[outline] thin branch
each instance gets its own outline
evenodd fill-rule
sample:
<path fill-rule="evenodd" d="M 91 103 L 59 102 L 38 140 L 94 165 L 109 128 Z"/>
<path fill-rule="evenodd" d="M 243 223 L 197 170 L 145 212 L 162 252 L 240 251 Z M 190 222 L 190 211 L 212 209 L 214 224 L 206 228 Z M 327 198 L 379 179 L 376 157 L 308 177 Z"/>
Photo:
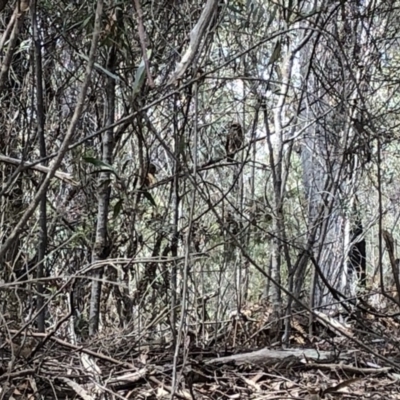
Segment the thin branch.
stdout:
<path fill-rule="evenodd" d="M 1 65 L 0 74 L 0 93 L 4 88 L 5 84 L 7 80 L 9 71 L 13 57 L 18 43 L 18 39 L 19 31 L 23 23 L 24 16 L 27 9 L 22 7 L 19 10 L 18 3 L 12 17 L 13 27 L 11 35 L 9 41 L 7 52 Z M 1 47 L 3 47 L 6 36 L 7 38 L 6 31 L 3 35 L 1 42 L 2 42 Z M 11 21 L 7 28 L 11 27 Z"/>
<path fill-rule="evenodd" d="M 0 154 L 0 162 L 2 162 L 18 166 L 22 166 L 24 170 L 25 169 L 31 169 L 47 174 L 50 172 L 51 168 L 44 166 L 39 164 L 37 165 L 30 163 L 28 163 L 18 159 L 9 157 L 2 154 Z M 71 174 L 59 171 L 55 171 L 54 177 L 61 180 L 74 186 L 79 186 L 78 182 L 74 181 Z"/>

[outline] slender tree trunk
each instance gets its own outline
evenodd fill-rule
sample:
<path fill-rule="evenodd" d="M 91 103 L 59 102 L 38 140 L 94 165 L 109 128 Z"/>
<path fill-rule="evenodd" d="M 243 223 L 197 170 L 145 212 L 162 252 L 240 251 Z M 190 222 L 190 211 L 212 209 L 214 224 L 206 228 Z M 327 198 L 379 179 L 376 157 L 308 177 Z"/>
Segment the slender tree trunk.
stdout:
<path fill-rule="evenodd" d="M 44 130 L 45 124 L 45 118 L 43 98 L 43 81 L 42 58 L 42 48 L 38 29 L 37 10 L 37 4 L 36 0 L 32 0 L 30 3 L 32 30 L 33 30 L 34 52 L 34 63 L 36 91 L 36 112 L 38 123 L 38 133 L 40 152 L 40 157 L 44 159 L 47 155 Z M 47 213 L 46 209 L 47 203 L 47 191 L 45 191 L 41 198 L 39 206 L 39 221 L 40 230 L 39 237 L 38 260 L 36 275 L 38 280 L 37 287 L 38 296 L 37 299 L 37 309 L 39 312 L 37 319 L 38 332 L 45 332 L 45 315 L 44 300 L 43 296 L 44 288 L 40 278 L 44 278 L 45 263 L 45 259 L 47 248 Z M 45 180 L 43 176 L 42 183 Z M 45 166 L 48 164 L 45 161 Z"/>
<path fill-rule="evenodd" d="M 174 124 L 175 129 L 174 147 L 175 145 L 174 154 L 175 156 L 173 161 L 174 165 L 173 169 L 174 175 L 171 194 L 171 226 L 173 227 L 171 237 L 171 254 L 173 258 L 176 258 L 178 254 L 178 234 L 179 212 L 180 207 L 179 184 L 180 167 L 181 141 L 182 138 L 178 128 L 178 123 L 176 120 Z M 177 277 L 178 271 L 176 263 L 174 261 L 172 264 L 170 279 L 171 291 L 171 316 L 170 320 L 171 324 L 171 329 L 173 337 L 173 346 L 176 346 L 177 335 L 177 331 L 176 329 L 177 325 L 178 283 Z M 177 110 L 175 110 L 175 116 L 177 116 Z"/>
<path fill-rule="evenodd" d="M 108 223 L 108 216 L 111 190 L 110 185 L 110 172 L 106 171 L 102 171 L 99 175 L 98 190 L 98 203 L 97 220 L 95 241 L 92 258 L 93 263 L 99 260 L 104 260 L 109 256 L 110 246 L 107 229 Z M 104 269 L 103 267 L 96 270 L 93 276 L 90 305 L 89 324 L 89 335 L 93 335 L 97 333 L 99 327 L 101 291 Z M 108 126 L 114 124 L 115 106 L 115 81 L 112 77 L 108 77 L 106 91 L 106 118 L 105 125 Z M 113 128 L 106 130 L 102 137 L 102 162 L 112 165 L 112 157 L 114 145 L 114 141 Z M 114 45 L 109 52 L 107 66 L 107 70 L 113 73 L 115 72 L 117 53 Z"/>

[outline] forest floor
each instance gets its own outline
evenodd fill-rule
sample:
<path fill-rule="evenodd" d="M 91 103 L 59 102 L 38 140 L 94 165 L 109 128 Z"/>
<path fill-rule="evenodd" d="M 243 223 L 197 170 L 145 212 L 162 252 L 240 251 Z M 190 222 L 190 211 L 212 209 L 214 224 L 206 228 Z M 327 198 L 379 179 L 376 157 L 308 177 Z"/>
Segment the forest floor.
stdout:
<path fill-rule="evenodd" d="M 186 334 L 178 350 L 165 341 L 148 340 L 142 331 L 140 340 L 128 330 L 106 329 L 102 335 L 85 343 L 73 344 L 56 332 L 41 334 L 29 332 L 24 335 L 27 344 L 2 349 L 0 364 L 1 399 L 170 399 L 173 392 L 177 399 L 197 400 L 204 399 L 252 399 L 256 400 L 301 399 L 400 399 L 400 372 L 399 319 L 396 314 L 384 316 L 370 310 L 343 317 L 343 315 L 329 316 L 321 314 L 319 320 L 313 323 L 313 330 L 310 334 L 308 317 L 300 313 L 293 319 L 289 345 L 271 341 L 272 327 L 257 309 L 233 315 L 231 320 L 213 337 L 206 343 L 200 343 L 195 333 Z"/>

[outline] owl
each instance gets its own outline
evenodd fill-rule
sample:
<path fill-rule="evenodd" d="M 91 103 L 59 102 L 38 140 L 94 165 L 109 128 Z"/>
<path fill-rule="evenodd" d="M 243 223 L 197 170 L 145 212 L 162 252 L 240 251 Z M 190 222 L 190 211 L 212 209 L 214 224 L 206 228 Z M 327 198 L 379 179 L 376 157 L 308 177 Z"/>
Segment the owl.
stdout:
<path fill-rule="evenodd" d="M 244 140 L 242 126 L 238 123 L 235 122 L 231 124 L 226 140 L 225 148 L 227 156 L 227 160 L 231 162 L 234 161 L 235 154 L 243 145 Z"/>

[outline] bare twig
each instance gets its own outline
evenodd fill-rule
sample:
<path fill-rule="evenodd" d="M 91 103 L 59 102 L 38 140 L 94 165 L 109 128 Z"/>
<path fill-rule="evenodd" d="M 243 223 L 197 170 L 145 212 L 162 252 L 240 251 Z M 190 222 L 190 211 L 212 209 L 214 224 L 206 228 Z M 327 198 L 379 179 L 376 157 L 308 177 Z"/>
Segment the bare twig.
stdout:
<path fill-rule="evenodd" d="M 24 169 L 32 169 L 37 171 L 48 174 L 51 168 L 41 165 L 33 165 L 30 163 L 14 158 L 9 157 L 2 154 L 0 154 L 0 162 L 3 162 L 19 166 L 21 165 Z M 75 186 L 79 186 L 78 182 L 74 181 L 71 174 L 63 172 L 58 171 L 57 170 L 53 176 L 65 182 Z"/>
<path fill-rule="evenodd" d="M 27 9 L 26 7 L 19 8 L 17 3 L 17 5 L 13 15 L 11 19 L 14 22 L 8 25 L 7 30 L 13 26 L 12 32 L 9 41 L 7 52 L 1 65 L 0 74 L 0 93 L 4 88 L 5 84 L 8 77 L 8 73 L 11 65 L 12 59 L 17 47 L 19 31 L 22 25 L 25 13 Z M 7 37 L 7 31 L 3 35 L 1 42 L 1 46 L 2 48 Z"/>

